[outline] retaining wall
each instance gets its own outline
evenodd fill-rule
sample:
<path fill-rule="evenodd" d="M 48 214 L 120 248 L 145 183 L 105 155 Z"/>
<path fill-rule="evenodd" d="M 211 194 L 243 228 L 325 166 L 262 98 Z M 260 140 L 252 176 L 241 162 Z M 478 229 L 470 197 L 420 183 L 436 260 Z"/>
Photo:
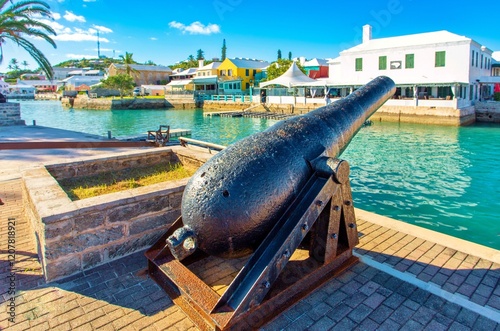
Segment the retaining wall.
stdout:
<path fill-rule="evenodd" d="M 25 121 L 21 119 L 20 104 L 12 102 L 7 102 L 5 103 L 0 103 L 0 126 L 21 125 L 25 125 Z"/>
<path fill-rule="evenodd" d="M 500 123 L 500 102 L 492 101 L 488 101 L 486 102 L 476 102 L 475 106 L 476 110 L 476 121 L 481 122 Z"/>
<path fill-rule="evenodd" d="M 184 188 L 189 178 L 182 179 L 76 201 L 71 201 L 62 189 L 54 176 L 58 178 L 142 166 L 160 161 L 167 163 L 176 161 L 200 167 L 212 154 L 194 151 L 181 147 L 171 148 L 159 148 L 101 158 L 88 158 L 65 164 L 49 164 L 35 168 L 28 169 L 23 172 L 23 192 L 26 203 L 26 213 L 36 237 L 38 254 L 41 261 L 45 279 L 51 281 L 71 275 L 132 253 L 152 245 L 180 215 L 181 200 Z"/>

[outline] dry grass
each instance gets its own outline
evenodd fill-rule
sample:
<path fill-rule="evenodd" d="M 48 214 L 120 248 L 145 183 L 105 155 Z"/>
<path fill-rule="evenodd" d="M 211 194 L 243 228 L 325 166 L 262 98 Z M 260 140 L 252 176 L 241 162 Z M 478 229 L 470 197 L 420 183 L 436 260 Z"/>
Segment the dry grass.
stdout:
<path fill-rule="evenodd" d="M 70 199 L 74 201 L 125 190 L 188 177 L 193 175 L 196 169 L 182 166 L 181 164 L 160 164 L 144 168 L 138 168 L 126 169 L 119 171 L 112 171 L 90 176 L 64 179 L 59 181 L 60 186 L 67 194 Z"/>

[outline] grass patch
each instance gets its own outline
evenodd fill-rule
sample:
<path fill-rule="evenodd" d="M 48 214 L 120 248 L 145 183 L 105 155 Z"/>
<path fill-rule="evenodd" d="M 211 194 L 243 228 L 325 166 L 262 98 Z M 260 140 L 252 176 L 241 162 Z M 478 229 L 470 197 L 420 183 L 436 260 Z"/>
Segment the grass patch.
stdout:
<path fill-rule="evenodd" d="M 59 181 L 61 187 L 72 201 L 93 197 L 101 195 L 130 189 L 168 181 L 180 179 L 192 176 L 196 170 L 195 168 L 185 167 L 178 162 L 177 164 L 159 164 L 148 167 L 126 169 L 119 171 L 112 171 L 90 176 L 63 179 Z"/>

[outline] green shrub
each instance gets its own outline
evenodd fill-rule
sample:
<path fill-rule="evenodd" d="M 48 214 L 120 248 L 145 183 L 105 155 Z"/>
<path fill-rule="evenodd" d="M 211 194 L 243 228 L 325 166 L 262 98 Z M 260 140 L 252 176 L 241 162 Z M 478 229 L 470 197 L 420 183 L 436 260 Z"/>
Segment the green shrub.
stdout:
<path fill-rule="evenodd" d="M 500 92 L 495 92 L 494 95 L 494 100 L 496 101 L 500 101 Z"/>

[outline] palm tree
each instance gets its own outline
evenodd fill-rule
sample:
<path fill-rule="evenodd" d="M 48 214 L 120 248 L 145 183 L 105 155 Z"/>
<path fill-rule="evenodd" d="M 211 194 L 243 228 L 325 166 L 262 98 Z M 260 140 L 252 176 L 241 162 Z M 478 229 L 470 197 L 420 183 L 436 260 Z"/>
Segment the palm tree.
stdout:
<path fill-rule="evenodd" d="M 3 60 L 3 54 L 2 45 L 9 39 L 24 48 L 36 61 L 49 79 L 53 79 L 53 74 L 51 64 L 42 52 L 32 43 L 27 39 L 30 37 L 36 37 L 44 39 L 55 48 L 57 47 L 55 43 L 49 35 L 56 35 L 56 32 L 48 25 L 37 20 L 36 17 L 40 16 L 52 18 L 49 5 L 43 1 L 35 0 L 28 0 L 15 3 L 8 0 L 0 0 L 0 64 Z"/>
<path fill-rule="evenodd" d="M 121 55 L 119 56 L 122 60 L 124 65 L 125 65 L 126 74 L 130 76 L 131 76 L 131 73 L 134 73 L 138 71 L 136 70 L 131 67 L 132 64 L 136 64 L 135 60 L 133 60 L 133 53 L 130 53 L 126 52 L 125 55 Z"/>
<path fill-rule="evenodd" d="M 29 64 L 25 59 L 22 63 L 21 61 L 21 64 L 24 68 L 25 71 L 29 65 Z"/>
<path fill-rule="evenodd" d="M 8 68 L 14 70 L 19 70 L 18 60 L 16 58 L 12 58 L 9 63 Z"/>

